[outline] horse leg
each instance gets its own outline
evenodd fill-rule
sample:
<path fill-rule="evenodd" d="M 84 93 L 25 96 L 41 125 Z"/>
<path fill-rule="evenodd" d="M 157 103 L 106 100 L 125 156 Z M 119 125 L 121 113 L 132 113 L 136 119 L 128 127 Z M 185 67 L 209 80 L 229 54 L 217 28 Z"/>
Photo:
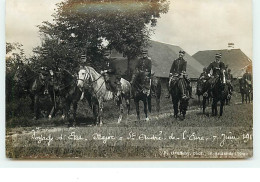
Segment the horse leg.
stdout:
<path fill-rule="evenodd" d="M 34 118 L 35 120 L 39 119 L 39 95 L 36 94 L 34 97 L 34 116 L 35 114 Z"/>
<path fill-rule="evenodd" d="M 172 99 L 174 114 L 174 118 L 177 118 L 178 112 L 178 101 L 175 100 L 177 99 L 173 96 L 172 95 Z"/>
<path fill-rule="evenodd" d="M 206 103 L 207 99 L 206 97 L 203 97 L 203 104 L 202 102 L 203 110 L 203 114 L 205 114 Z"/>
<path fill-rule="evenodd" d="M 220 111 L 220 116 L 224 115 L 223 114 L 223 109 L 225 102 L 225 100 L 221 100 Z"/>
<path fill-rule="evenodd" d="M 241 91 L 242 103 L 243 105 L 244 102 L 244 95 Z"/>
<path fill-rule="evenodd" d="M 151 113 L 151 94 L 147 97 L 148 107 L 149 113 Z"/>
<path fill-rule="evenodd" d="M 212 116 L 216 116 L 217 114 L 217 103 L 215 99 L 213 97 L 212 108 Z"/>
<path fill-rule="evenodd" d="M 130 113 L 130 98 L 127 98 L 126 101 L 127 111 L 127 115 L 131 114 Z"/>
<path fill-rule="evenodd" d="M 76 121 L 76 115 L 78 103 L 76 102 L 78 101 L 74 101 L 72 102 L 73 106 L 73 122 L 75 122 L 77 126 L 78 125 L 80 124 L 80 123 Z"/>
<path fill-rule="evenodd" d="M 96 104 L 93 104 L 92 108 L 94 119 L 94 124 L 97 125 L 98 123 L 98 111 L 99 113 L 98 108 Z"/>
<path fill-rule="evenodd" d="M 118 102 L 119 113 L 118 124 L 122 121 L 123 109 L 122 99 L 121 98 L 119 104 Z"/>
<path fill-rule="evenodd" d="M 147 100 L 145 98 L 143 101 L 144 106 L 145 120 L 148 121 L 149 121 L 148 115 L 147 112 Z"/>
<path fill-rule="evenodd" d="M 50 118 L 51 120 L 54 115 L 55 111 L 55 107 L 53 106 L 50 112 L 48 117 L 50 121 Z"/>
<path fill-rule="evenodd" d="M 136 109 L 137 117 L 138 122 L 140 119 L 140 115 L 139 104 L 139 100 L 136 99 L 135 102 Z"/>
<path fill-rule="evenodd" d="M 160 97 L 158 96 L 156 96 L 156 108 L 158 114 L 160 111 Z"/>
<path fill-rule="evenodd" d="M 99 107 L 98 120 L 99 125 L 102 126 L 103 124 L 103 120 L 102 122 L 103 117 L 102 119 L 103 113 L 103 109 L 104 105 L 103 104 L 103 100 L 100 100 L 99 103 Z"/>

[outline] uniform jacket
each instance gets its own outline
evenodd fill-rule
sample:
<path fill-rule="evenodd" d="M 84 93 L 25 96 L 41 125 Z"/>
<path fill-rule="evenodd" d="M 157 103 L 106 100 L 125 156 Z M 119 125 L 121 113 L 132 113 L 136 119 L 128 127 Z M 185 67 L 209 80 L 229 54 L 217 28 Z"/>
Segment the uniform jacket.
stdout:
<path fill-rule="evenodd" d="M 212 69 L 213 71 L 213 76 L 215 76 L 219 74 L 220 68 L 220 63 L 222 62 L 217 63 L 219 62 L 213 61 L 215 62 L 211 62 L 209 66 L 207 68 L 206 72 L 209 74 Z"/>
<path fill-rule="evenodd" d="M 187 62 L 182 58 L 178 58 L 174 60 L 171 67 L 170 72 L 170 73 L 174 74 L 178 73 L 176 74 L 180 74 L 182 71 L 186 71 Z"/>
<path fill-rule="evenodd" d="M 113 61 L 110 59 L 106 59 L 105 61 L 104 70 L 107 70 L 107 73 L 111 74 L 115 74 L 116 72 L 115 66 Z"/>
<path fill-rule="evenodd" d="M 151 59 L 152 58 L 147 57 L 145 58 L 140 58 L 136 66 L 136 68 L 137 70 L 151 73 L 152 64 Z"/>

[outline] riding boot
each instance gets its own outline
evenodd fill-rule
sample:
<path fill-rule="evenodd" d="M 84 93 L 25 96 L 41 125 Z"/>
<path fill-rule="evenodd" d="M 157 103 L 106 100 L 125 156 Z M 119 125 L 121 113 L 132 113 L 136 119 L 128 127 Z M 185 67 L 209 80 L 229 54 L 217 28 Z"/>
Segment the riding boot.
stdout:
<path fill-rule="evenodd" d="M 110 91 L 112 90 L 111 84 L 109 80 L 107 80 L 106 83 L 106 89 Z"/>

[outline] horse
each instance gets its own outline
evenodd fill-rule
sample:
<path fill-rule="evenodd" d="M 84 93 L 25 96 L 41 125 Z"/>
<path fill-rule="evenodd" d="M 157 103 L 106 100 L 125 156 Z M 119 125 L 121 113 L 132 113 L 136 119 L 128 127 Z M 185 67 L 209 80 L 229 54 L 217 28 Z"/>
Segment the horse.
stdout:
<path fill-rule="evenodd" d="M 212 116 L 216 116 L 218 115 L 217 104 L 220 100 L 220 115 L 218 116 L 222 116 L 223 114 L 223 109 L 225 102 L 226 98 L 227 98 L 229 91 L 228 84 L 226 82 L 225 70 L 223 70 L 221 69 L 219 74 L 216 78 L 215 82 L 211 90 L 212 94 L 213 101 L 212 104 Z"/>
<path fill-rule="evenodd" d="M 150 105 L 151 107 L 151 96 L 152 95 L 155 97 L 156 103 L 156 110 L 158 114 L 160 110 L 160 105 L 161 89 L 161 82 L 160 78 L 156 77 L 157 76 L 152 75 L 151 80 L 151 90 L 152 94 L 151 94 L 150 95 L 148 98 L 148 110 L 151 112 L 151 108 L 149 108 Z"/>
<path fill-rule="evenodd" d="M 144 105 L 145 120 L 147 121 L 151 120 L 148 117 L 147 106 L 148 104 L 148 109 L 150 113 L 151 111 L 151 81 L 146 72 L 138 72 L 136 75 L 135 79 L 132 84 L 132 94 L 134 101 L 136 109 L 137 117 L 138 122 L 140 120 L 140 116 L 139 101 L 142 101 Z"/>
<path fill-rule="evenodd" d="M 51 94 L 54 104 L 51 111 L 49 115 L 49 119 L 50 119 L 55 115 L 58 110 L 62 110 L 62 117 L 60 117 L 64 120 L 68 119 L 69 121 L 69 126 L 73 126 L 74 124 L 79 125 L 79 124 L 76 120 L 76 114 L 78 103 L 82 95 L 82 91 L 77 87 L 77 77 L 69 72 L 68 70 L 64 69 L 59 69 L 58 71 L 53 74 L 53 78 L 49 85 L 51 89 Z M 71 121 L 69 116 L 71 104 L 73 107 L 72 112 L 73 118 Z M 90 98 L 87 94 L 85 97 L 86 97 L 89 103 L 89 105 L 91 105 Z"/>
<path fill-rule="evenodd" d="M 203 114 L 205 114 L 206 104 L 207 100 L 209 104 L 210 97 L 210 93 L 206 90 L 207 86 L 207 83 L 205 79 L 198 79 L 197 84 L 197 90 L 196 90 L 198 97 L 199 105 L 200 103 L 200 96 L 204 97 L 203 98 L 202 103 L 203 110 Z"/>
<path fill-rule="evenodd" d="M 122 120 L 122 116 L 123 110 L 122 102 L 123 98 L 125 99 L 128 111 L 127 114 L 127 118 L 130 111 L 130 99 L 131 87 L 130 83 L 126 80 L 122 78 L 120 79 L 121 87 L 122 88 L 121 92 L 116 94 L 116 95 L 111 91 L 107 89 L 105 80 L 103 75 L 102 75 L 95 71 L 95 69 L 89 66 L 83 66 L 85 67 L 81 67 L 79 72 L 78 73 L 78 77 L 77 86 L 83 91 L 84 87 L 88 87 L 91 95 L 92 97 L 92 101 L 97 103 L 93 105 L 98 107 L 93 109 L 95 117 L 96 123 L 96 125 L 100 124 L 100 127 L 103 123 L 102 119 L 103 113 L 104 102 L 107 101 L 112 100 L 114 97 L 115 99 L 119 108 L 119 115 L 118 122 L 119 124 Z"/>
<path fill-rule="evenodd" d="M 247 102 L 248 100 L 250 104 L 251 99 L 250 97 L 251 93 L 250 95 L 251 91 L 250 86 L 244 78 L 243 78 L 239 79 L 239 81 L 240 91 L 242 99 L 242 103 L 244 103 L 245 100 L 247 104 Z"/>
<path fill-rule="evenodd" d="M 169 87 L 170 88 L 170 92 L 172 100 L 174 112 L 174 118 L 177 118 L 179 110 L 180 110 L 180 112 L 182 115 L 183 119 L 185 119 L 186 112 L 189 104 L 189 98 L 184 98 L 182 97 L 182 93 L 188 95 L 188 91 L 187 86 L 188 88 L 187 82 L 183 79 L 185 78 L 180 77 L 176 79 L 178 80 L 172 80 Z M 179 106 L 179 109 L 178 108 Z"/>

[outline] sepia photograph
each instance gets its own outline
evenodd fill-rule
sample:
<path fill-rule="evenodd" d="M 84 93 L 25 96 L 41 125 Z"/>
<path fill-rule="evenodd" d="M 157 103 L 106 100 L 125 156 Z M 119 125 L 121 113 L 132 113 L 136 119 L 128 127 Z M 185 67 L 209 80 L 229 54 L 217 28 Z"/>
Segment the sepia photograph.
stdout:
<path fill-rule="evenodd" d="M 36 160 L 44 159 L 117 160 L 159 160 L 192 159 L 247 159 L 253 157 L 253 35 L 252 0 L 19 0 L 6 0 L 5 37 L 6 52 L 5 61 L 6 68 L 5 77 L 5 114 L 5 146 L 6 158 L 17 160 L 25 159 Z"/>

